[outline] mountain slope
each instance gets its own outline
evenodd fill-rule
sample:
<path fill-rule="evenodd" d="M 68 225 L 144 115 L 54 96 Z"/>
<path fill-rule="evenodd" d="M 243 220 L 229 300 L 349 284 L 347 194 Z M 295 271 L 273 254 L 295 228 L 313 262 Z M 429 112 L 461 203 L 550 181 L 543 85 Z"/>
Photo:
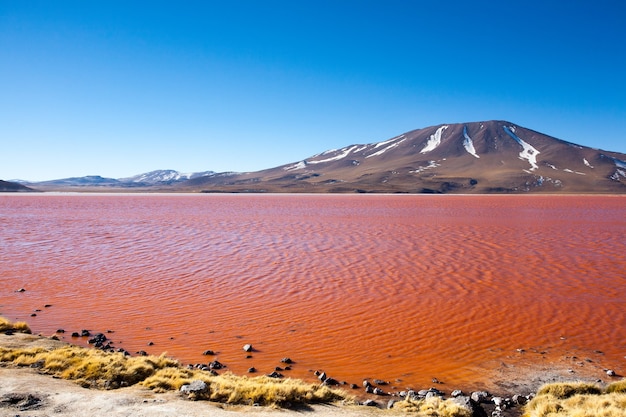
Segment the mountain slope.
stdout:
<path fill-rule="evenodd" d="M 19 183 L 0 180 L 0 192 L 31 192 L 36 191 L 31 188 L 25 186 Z"/>
<path fill-rule="evenodd" d="M 194 179 L 182 183 L 180 187 L 187 190 L 214 192 L 375 192 L 440 193 L 451 192 L 474 193 L 544 192 L 555 193 L 626 193 L 626 155 L 579 146 L 505 121 L 489 121 L 435 126 L 411 131 L 382 142 L 349 146 L 339 149 L 327 151 L 297 162 L 258 172 L 213 176 Z"/>

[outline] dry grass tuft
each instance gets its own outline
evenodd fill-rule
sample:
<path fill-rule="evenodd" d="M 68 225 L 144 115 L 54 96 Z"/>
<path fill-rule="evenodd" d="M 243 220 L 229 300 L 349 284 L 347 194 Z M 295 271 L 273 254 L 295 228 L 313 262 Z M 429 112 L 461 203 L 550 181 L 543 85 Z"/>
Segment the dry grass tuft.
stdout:
<path fill-rule="evenodd" d="M 85 387 L 111 389 L 138 384 L 159 392 L 178 389 L 194 380 L 203 380 L 209 387 L 207 399 L 230 404 L 252 404 L 286 406 L 308 403 L 327 403 L 347 398 L 345 394 L 340 391 L 294 379 L 276 379 L 263 376 L 252 378 L 227 374 L 215 376 L 200 370 L 183 368 L 180 363 L 163 355 L 155 356 L 128 357 L 121 354 L 73 346 L 65 347 L 49 350 L 40 347 L 20 349 L 0 348 L 0 362 L 10 362 L 18 366 L 32 366 L 47 374 L 74 381 Z"/>
<path fill-rule="evenodd" d="M 24 333 L 31 334 L 32 332 L 30 328 L 27 323 L 23 322 L 17 322 L 13 323 L 4 317 L 0 317 L 0 332 L 4 332 L 11 331 L 20 333 Z"/>
<path fill-rule="evenodd" d="M 537 394 L 538 396 L 543 395 L 551 395 L 560 399 L 565 399 L 577 395 L 597 395 L 602 393 L 601 389 L 598 385 L 582 382 L 567 382 L 563 383 L 554 383 L 545 385 L 538 390 Z"/>
<path fill-rule="evenodd" d="M 524 417 L 626 417 L 626 381 L 621 381 L 609 385 L 604 392 L 598 387 L 592 384 L 576 383 L 559 383 L 546 385 L 539 390 L 536 397 L 527 404 L 524 410 Z"/>
<path fill-rule="evenodd" d="M 237 376 L 228 373 L 217 377 L 213 377 L 206 381 L 210 387 L 210 400 L 235 404 L 253 404 L 287 406 L 306 403 L 328 403 L 346 398 L 344 393 L 319 384 L 310 384 L 300 380 L 292 379 L 279 379 L 262 376 L 257 377 Z"/>
<path fill-rule="evenodd" d="M 415 413 L 419 416 L 438 417 L 472 417 L 472 411 L 465 407 L 464 407 L 450 399 L 444 400 L 438 397 L 432 397 L 425 399 L 412 399 L 408 398 L 402 401 L 394 403 L 393 409 L 405 412 Z"/>
<path fill-rule="evenodd" d="M 609 393 L 617 393 L 626 394 L 626 379 L 623 379 L 623 380 L 611 383 L 606 388 L 606 392 Z"/>
<path fill-rule="evenodd" d="M 120 353 L 113 353 L 73 346 L 68 346 L 48 351 L 44 348 L 12 349 L 0 348 L 0 362 L 11 362 L 18 366 L 32 366 L 38 368 L 43 372 L 57 376 L 64 379 L 73 380 L 86 387 L 107 388 L 117 388 L 123 386 L 133 385 L 144 380 L 159 370 L 170 367 L 181 367 L 178 362 L 164 356 L 127 357 Z"/>

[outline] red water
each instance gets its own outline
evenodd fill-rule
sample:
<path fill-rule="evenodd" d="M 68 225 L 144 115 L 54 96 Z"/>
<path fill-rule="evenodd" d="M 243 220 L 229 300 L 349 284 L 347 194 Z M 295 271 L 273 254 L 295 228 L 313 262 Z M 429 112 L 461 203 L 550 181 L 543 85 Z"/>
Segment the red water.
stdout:
<path fill-rule="evenodd" d="M 111 336 L 117 347 L 156 354 L 164 351 L 186 363 L 209 362 L 202 352 L 211 348 L 231 372 L 244 374 L 251 365 L 263 373 L 270 373 L 286 355 L 296 362 L 285 375 L 310 379 L 318 368 L 338 379 L 359 383 L 362 378 L 401 379 L 400 386 L 428 387 L 433 376 L 452 386 L 476 386 L 494 379 L 503 366 L 517 366 L 522 373 L 524 361 L 550 363 L 568 355 L 593 358 L 594 363 L 626 373 L 626 197 L 587 196 L 204 195 L 4 195 L 0 199 L 0 314 L 13 320 L 26 320 L 36 332 L 49 335 L 59 328 L 66 328 L 65 340 L 85 344 L 84 340 L 71 338 L 69 332 L 85 329 L 96 331 L 114 330 Z M 257 349 L 248 360 L 241 346 L 249 342 Z"/>

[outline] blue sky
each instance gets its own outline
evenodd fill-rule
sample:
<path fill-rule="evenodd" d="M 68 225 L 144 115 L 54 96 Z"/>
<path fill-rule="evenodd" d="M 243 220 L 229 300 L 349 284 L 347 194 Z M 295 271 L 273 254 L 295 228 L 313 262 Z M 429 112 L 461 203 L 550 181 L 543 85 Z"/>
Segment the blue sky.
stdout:
<path fill-rule="evenodd" d="M 50 1 L 0 0 L 0 179 L 39 180 L 88 175 L 119 178 L 161 168 L 183 171 L 253 171 L 301 160 L 318 152 L 351 144 L 382 141 L 406 131 L 438 124 L 503 119 L 575 143 L 626 153 L 626 4 L 620 0 L 570 1 L 487 1 L 310 0 L 155 1 Z"/>

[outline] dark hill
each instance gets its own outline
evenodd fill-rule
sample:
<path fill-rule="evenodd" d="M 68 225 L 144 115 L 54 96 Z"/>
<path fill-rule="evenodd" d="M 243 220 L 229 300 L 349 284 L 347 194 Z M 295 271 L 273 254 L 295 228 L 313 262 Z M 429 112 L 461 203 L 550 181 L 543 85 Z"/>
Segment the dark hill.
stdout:
<path fill-rule="evenodd" d="M 33 189 L 25 186 L 21 184 L 7 181 L 0 180 L 0 192 L 31 192 L 36 191 Z"/>

